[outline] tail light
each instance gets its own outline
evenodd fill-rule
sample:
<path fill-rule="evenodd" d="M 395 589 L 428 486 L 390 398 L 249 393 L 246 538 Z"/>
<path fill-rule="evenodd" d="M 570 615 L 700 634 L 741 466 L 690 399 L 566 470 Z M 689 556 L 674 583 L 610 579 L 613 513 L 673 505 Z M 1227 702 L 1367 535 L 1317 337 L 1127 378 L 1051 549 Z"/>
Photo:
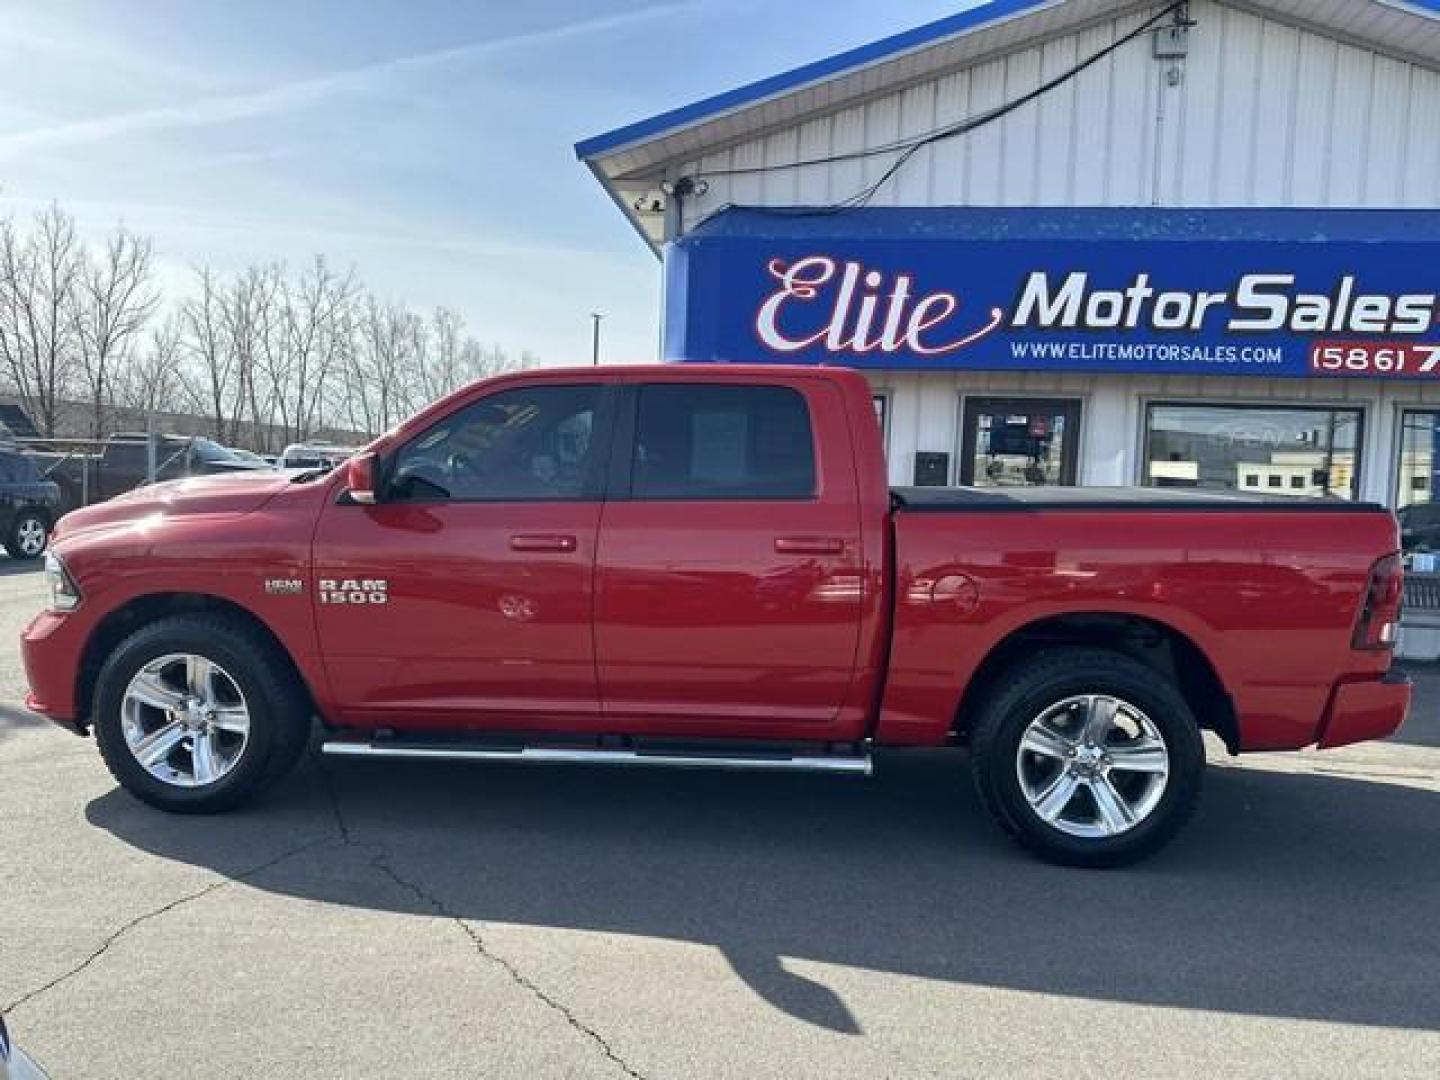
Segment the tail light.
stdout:
<path fill-rule="evenodd" d="M 1394 554 L 1377 561 L 1372 568 L 1368 580 L 1364 599 L 1352 640 L 1353 648 L 1363 650 L 1389 650 L 1395 645 L 1403 598 L 1403 565 L 1400 555 Z"/>

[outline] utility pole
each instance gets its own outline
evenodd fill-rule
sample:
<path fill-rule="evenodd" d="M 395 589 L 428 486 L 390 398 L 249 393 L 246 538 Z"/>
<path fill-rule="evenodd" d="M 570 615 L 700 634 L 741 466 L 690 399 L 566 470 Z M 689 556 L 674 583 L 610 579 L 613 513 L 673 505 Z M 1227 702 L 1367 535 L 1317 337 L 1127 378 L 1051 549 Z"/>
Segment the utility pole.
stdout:
<path fill-rule="evenodd" d="M 600 335 L 601 321 L 605 316 L 600 312 L 591 312 L 590 317 L 592 321 L 592 362 L 595 367 L 600 365 Z"/>
<path fill-rule="evenodd" d="M 147 408 L 146 415 L 146 468 L 147 482 L 152 484 L 156 481 L 157 465 L 157 449 L 155 433 L 154 414 L 152 409 Z"/>

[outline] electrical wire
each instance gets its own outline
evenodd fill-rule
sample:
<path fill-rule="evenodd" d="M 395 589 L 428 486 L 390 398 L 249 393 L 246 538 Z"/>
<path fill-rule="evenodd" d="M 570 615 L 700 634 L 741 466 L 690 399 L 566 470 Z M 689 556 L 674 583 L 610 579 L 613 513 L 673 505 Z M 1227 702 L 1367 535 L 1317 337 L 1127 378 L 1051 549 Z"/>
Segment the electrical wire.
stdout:
<path fill-rule="evenodd" d="M 1064 72 L 1044 82 L 1033 90 L 981 114 L 919 136 L 861 150 L 791 162 L 716 170 L 701 170 L 687 178 L 694 182 L 703 182 L 711 178 L 761 174 L 866 159 L 890 153 L 899 155 L 876 180 L 839 202 L 819 207 L 748 207 L 757 212 L 786 216 L 815 216 L 839 213 L 864 206 L 922 149 L 972 132 L 1001 119 L 1065 84 L 1154 28 L 1168 17 L 1185 12 L 1189 0 L 1176 0 L 1134 29 Z"/>

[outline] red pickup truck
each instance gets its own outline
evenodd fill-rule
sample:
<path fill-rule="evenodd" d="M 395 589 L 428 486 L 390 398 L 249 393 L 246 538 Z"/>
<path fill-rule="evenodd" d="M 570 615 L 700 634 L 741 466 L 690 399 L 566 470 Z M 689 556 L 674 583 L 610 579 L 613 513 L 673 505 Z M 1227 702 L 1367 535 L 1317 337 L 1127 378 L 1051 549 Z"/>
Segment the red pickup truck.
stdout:
<path fill-rule="evenodd" d="M 52 602 L 23 633 L 32 707 L 81 733 L 92 728 L 113 775 L 139 798 L 171 811 L 228 809 L 288 772 L 320 717 L 329 754 L 869 773 L 874 748 L 968 747 L 981 799 L 1006 831 L 1044 858 L 1084 865 L 1124 864 L 1160 847 L 1187 820 L 1202 784 L 1204 728 L 1235 752 L 1339 745 L 1392 734 L 1408 709 L 1410 683 L 1390 667 L 1403 583 L 1395 518 L 1380 506 L 1166 490 L 890 490 L 867 382 L 842 369 L 677 366 L 523 372 L 474 385 L 436 404 L 333 471 L 182 480 L 145 489 L 64 517 L 48 565 Z"/>

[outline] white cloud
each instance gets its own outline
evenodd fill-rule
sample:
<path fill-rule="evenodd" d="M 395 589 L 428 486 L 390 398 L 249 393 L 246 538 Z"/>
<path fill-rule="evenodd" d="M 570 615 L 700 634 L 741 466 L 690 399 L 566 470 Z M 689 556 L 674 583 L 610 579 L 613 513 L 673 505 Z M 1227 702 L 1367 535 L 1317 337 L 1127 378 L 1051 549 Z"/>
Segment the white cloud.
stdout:
<path fill-rule="evenodd" d="M 197 128 L 290 113 L 318 105 L 336 97 L 372 92 L 392 79 L 446 65 L 477 60 L 527 47 L 618 29 L 680 13 L 698 6 L 694 1 L 657 4 L 634 11 L 586 19 L 551 27 L 376 62 L 244 93 L 200 98 L 180 104 L 135 110 L 91 119 L 64 122 L 0 136 L 0 160 L 47 149 L 90 144 L 120 137 L 177 128 Z"/>

